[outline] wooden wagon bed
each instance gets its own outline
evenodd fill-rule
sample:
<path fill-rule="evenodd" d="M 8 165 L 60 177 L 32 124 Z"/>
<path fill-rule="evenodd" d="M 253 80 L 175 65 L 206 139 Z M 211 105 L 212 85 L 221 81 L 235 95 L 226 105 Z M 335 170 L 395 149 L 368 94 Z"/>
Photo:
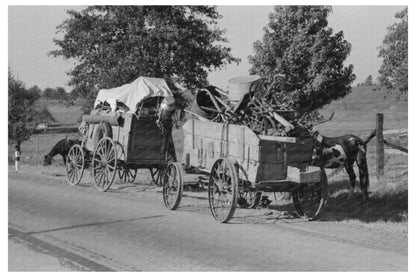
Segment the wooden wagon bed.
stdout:
<path fill-rule="evenodd" d="M 291 137 L 284 137 L 257 135 L 248 127 L 239 125 L 217 123 L 194 120 L 189 120 L 183 125 L 184 137 L 184 145 L 182 163 L 185 164 L 185 168 L 193 166 L 200 170 L 209 172 L 217 159 L 221 157 L 233 159 L 238 166 L 240 179 L 251 182 L 253 187 L 266 183 L 270 184 L 274 184 L 317 182 L 320 180 L 320 170 L 316 167 L 304 166 L 311 161 L 313 147 L 311 138 L 302 139 Z M 280 190 L 277 186 L 275 190 Z"/>
<path fill-rule="evenodd" d="M 163 184 L 163 193 L 165 205 L 171 209 L 176 209 L 181 202 L 185 174 L 204 174 L 206 178 L 198 178 L 208 186 L 208 197 L 211 213 L 216 220 L 223 223 L 228 222 L 232 217 L 238 205 L 251 208 L 259 203 L 262 192 L 290 192 L 296 210 L 299 215 L 312 219 L 316 218 L 324 208 L 327 197 L 326 191 L 327 183 L 325 172 L 323 169 L 309 165 L 312 157 L 313 145 L 313 140 L 309 138 L 302 139 L 291 137 L 283 137 L 258 135 L 246 126 L 195 120 L 191 119 L 183 125 L 184 141 L 182 163 L 172 163 L 168 165 L 165 174 L 166 178 Z"/>

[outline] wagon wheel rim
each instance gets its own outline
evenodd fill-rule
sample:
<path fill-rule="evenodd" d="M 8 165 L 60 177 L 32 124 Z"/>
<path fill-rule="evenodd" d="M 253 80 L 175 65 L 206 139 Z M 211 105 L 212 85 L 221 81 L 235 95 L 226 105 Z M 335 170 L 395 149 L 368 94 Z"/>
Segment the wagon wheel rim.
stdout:
<path fill-rule="evenodd" d="M 99 142 L 94 152 L 92 160 L 92 173 L 94 184 L 99 191 L 104 192 L 108 190 L 112 184 L 117 170 L 117 153 L 114 141 L 107 137 L 103 137 Z"/>
<path fill-rule="evenodd" d="M 181 201 L 183 189 L 183 177 L 184 175 L 182 167 L 179 163 L 174 162 L 169 164 L 166 169 L 163 173 L 162 181 L 163 185 L 163 197 L 164 203 L 167 208 L 171 210 L 175 210 L 179 205 Z"/>
<path fill-rule="evenodd" d="M 312 218 L 315 216 L 315 212 L 319 206 L 320 198 L 320 192 L 315 186 L 315 184 L 305 184 L 293 193 L 293 200 L 295 208 L 299 216 L 307 218 Z"/>
<path fill-rule="evenodd" d="M 234 214 L 237 204 L 237 200 L 238 178 L 236 174 L 236 170 L 234 165 L 229 159 L 219 159 L 213 165 L 210 176 L 208 186 L 208 192 L 209 204 L 212 215 L 218 221 L 222 223 L 228 222 Z"/>
<path fill-rule="evenodd" d="M 321 169 L 321 181 L 317 183 L 308 184 L 304 184 L 298 189 L 293 192 L 292 196 L 294 205 L 297 212 L 299 216 L 303 217 L 309 220 L 314 220 L 318 218 L 324 209 L 325 207 L 328 195 L 327 194 L 327 184 L 328 186 L 327 177 L 325 171 L 322 167 Z"/>
<path fill-rule="evenodd" d="M 73 186 L 78 185 L 83 175 L 85 167 L 85 155 L 80 145 L 74 144 L 76 145 L 73 145 L 68 153 L 66 164 L 66 170 L 67 180 L 69 184 Z"/>

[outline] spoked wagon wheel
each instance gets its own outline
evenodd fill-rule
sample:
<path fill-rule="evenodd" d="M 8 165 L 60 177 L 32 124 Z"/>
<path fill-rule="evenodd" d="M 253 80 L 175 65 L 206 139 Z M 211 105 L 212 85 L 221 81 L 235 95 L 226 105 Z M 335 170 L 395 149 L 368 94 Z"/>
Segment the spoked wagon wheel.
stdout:
<path fill-rule="evenodd" d="M 124 167 L 118 170 L 118 174 L 119 178 L 123 184 L 127 184 L 130 183 L 130 184 L 134 183 L 135 179 L 137 175 L 137 169 L 130 168 L 126 167 Z"/>
<path fill-rule="evenodd" d="M 112 139 L 108 137 L 103 137 L 99 142 L 94 152 L 92 160 L 92 174 L 95 186 L 99 191 L 103 192 L 109 189 L 114 179 L 117 169 L 117 156 L 115 143 Z"/>
<path fill-rule="evenodd" d="M 323 210 L 326 204 L 327 200 L 327 177 L 324 169 L 321 169 L 321 181 L 317 183 L 307 184 L 303 184 L 300 188 L 292 192 L 293 202 L 296 210 L 299 216 L 307 218 L 309 220 L 316 220 Z"/>
<path fill-rule="evenodd" d="M 162 176 L 164 171 L 165 166 L 158 166 L 160 167 L 155 167 L 149 168 L 149 169 L 151 176 L 152 180 L 157 186 L 161 186 L 162 184 L 161 185 L 162 180 Z"/>
<path fill-rule="evenodd" d="M 213 216 L 216 220 L 222 223 L 228 222 L 234 214 L 237 205 L 238 183 L 238 177 L 235 165 L 228 159 L 218 159 L 213 165 L 210 176 L 208 186 L 208 194 L 210 209 Z"/>
<path fill-rule="evenodd" d="M 77 144 L 74 144 L 70 149 L 68 153 L 66 164 L 67 180 L 70 185 L 74 186 L 78 184 L 82 178 L 84 172 L 85 166 L 85 156 L 81 146 Z"/>
<path fill-rule="evenodd" d="M 176 209 L 179 205 L 181 201 L 183 188 L 184 172 L 181 164 L 177 162 L 169 163 L 163 175 L 163 198 L 165 206 L 171 210 Z"/>
<path fill-rule="evenodd" d="M 129 168 L 127 163 L 126 162 L 126 157 L 124 149 L 121 143 L 119 142 L 115 142 L 116 146 L 117 160 L 117 168 L 118 176 L 122 183 L 125 184 L 129 183 L 133 183 L 136 177 L 137 173 L 137 169 L 135 168 Z"/>

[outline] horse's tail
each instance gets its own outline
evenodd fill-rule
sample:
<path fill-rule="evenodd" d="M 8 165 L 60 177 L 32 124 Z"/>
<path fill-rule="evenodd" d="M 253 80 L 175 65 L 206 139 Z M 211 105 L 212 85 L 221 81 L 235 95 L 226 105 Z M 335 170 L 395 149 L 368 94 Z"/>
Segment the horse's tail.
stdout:
<path fill-rule="evenodd" d="M 367 137 L 367 138 L 363 141 L 364 145 L 368 145 L 366 144 L 369 143 L 371 139 L 375 137 L 376 135 L 376 129 L 374 129 Z"/>

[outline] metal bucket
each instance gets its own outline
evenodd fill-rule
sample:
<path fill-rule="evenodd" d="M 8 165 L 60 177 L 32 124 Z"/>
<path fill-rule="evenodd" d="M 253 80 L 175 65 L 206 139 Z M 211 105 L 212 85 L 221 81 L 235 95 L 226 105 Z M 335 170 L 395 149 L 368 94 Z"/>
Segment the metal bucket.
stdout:
<path fill-rule="evenodd" d="M 195 97 L 194 101 L 191 107 L 191 112 L 192 112 L 210 120 L 214 118 L 218 113 L 214 104 L 208 94 L 206 90 L 209 90 L 210 93 L 215 96 L 220 97 L 221 95 L 216 91 L 214 87 L 205 87 L 207 88 L 200 89 L 197 93 Z"/>

